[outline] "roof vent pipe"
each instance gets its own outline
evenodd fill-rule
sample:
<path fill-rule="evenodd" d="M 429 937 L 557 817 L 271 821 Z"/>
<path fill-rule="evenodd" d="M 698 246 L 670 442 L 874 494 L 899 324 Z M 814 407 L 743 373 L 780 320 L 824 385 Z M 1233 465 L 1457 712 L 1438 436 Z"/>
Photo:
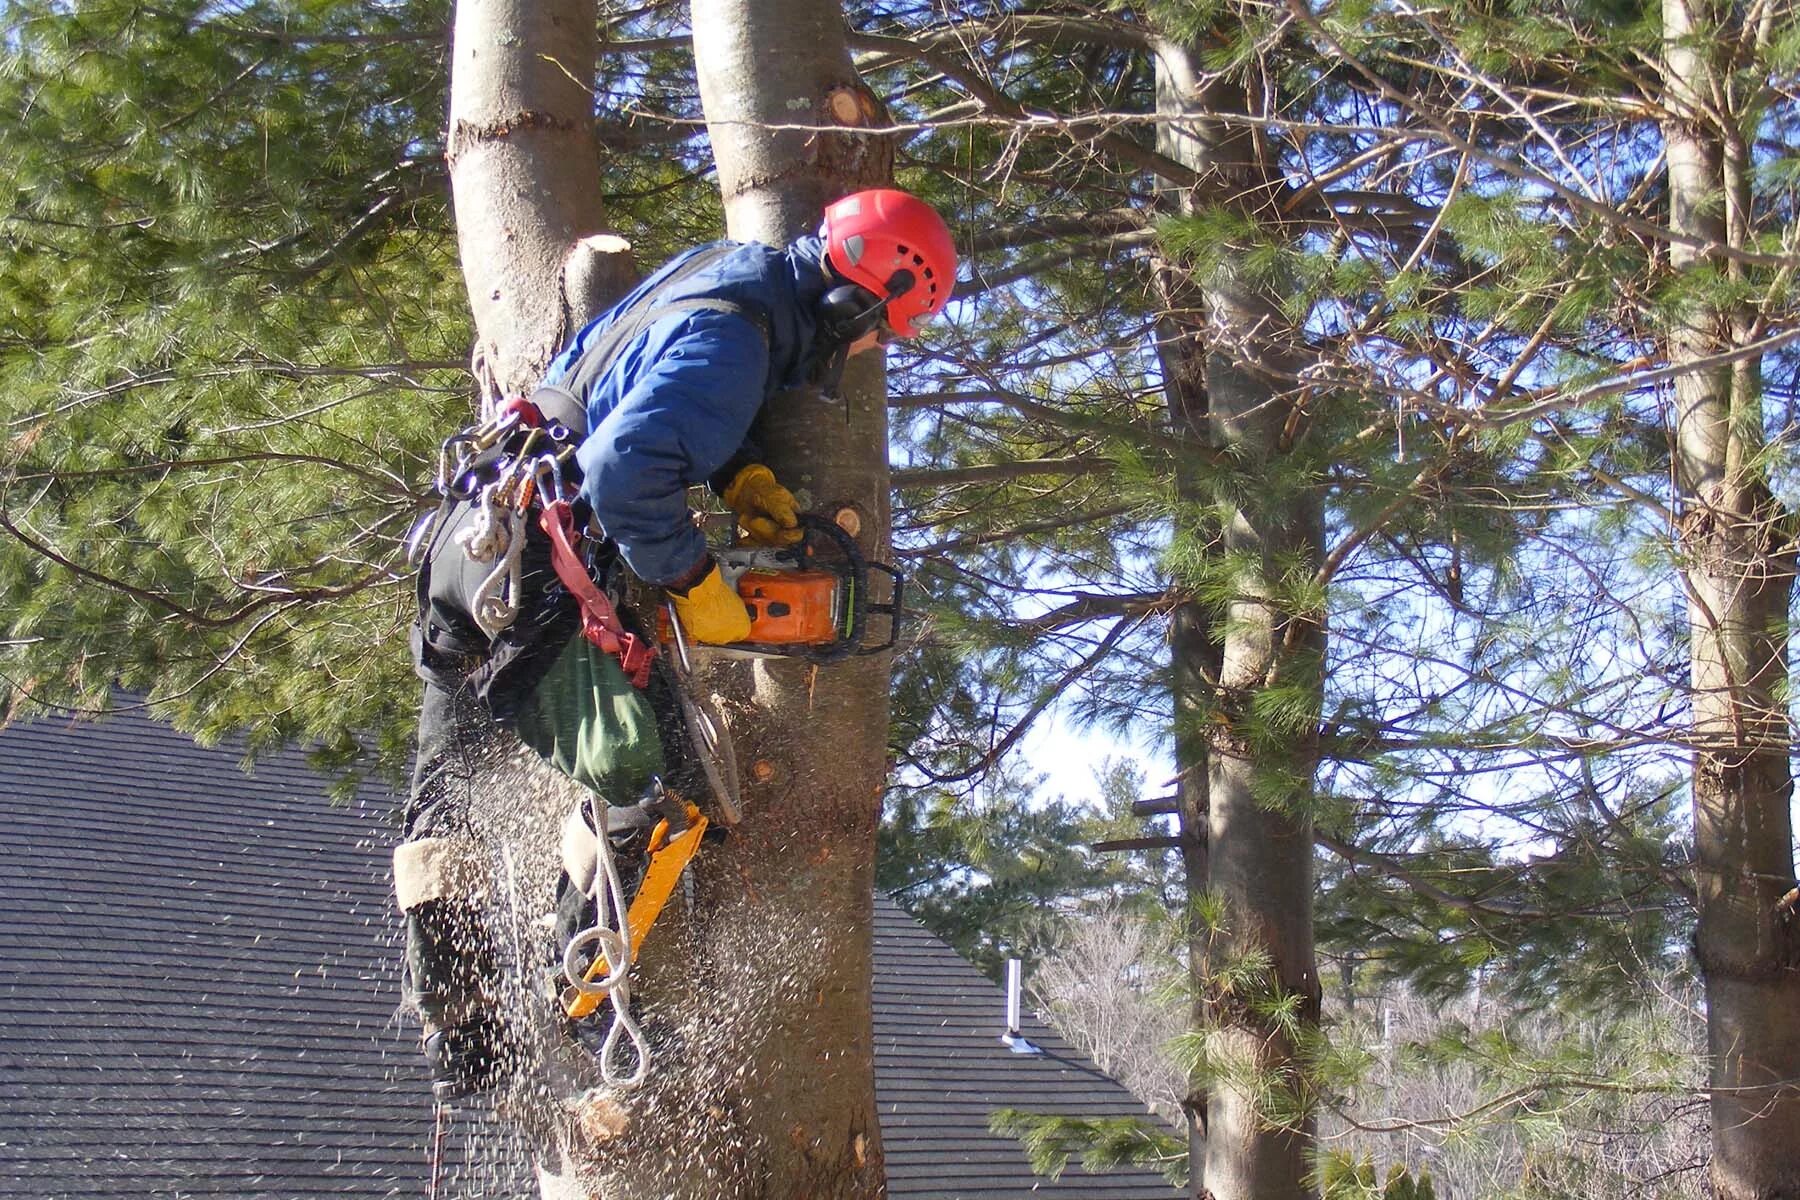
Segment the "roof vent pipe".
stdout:
<path fill-rule="evenodd" d="M 1043 1054 L 1042 1050 L 1023 1037 L 1020 1028 L 1022 985 L 1022 961 L 1017 958 L 1009 958 L 1007 962 L 1006 1031 L 1000 1039 L 1015 1054 Z"/>

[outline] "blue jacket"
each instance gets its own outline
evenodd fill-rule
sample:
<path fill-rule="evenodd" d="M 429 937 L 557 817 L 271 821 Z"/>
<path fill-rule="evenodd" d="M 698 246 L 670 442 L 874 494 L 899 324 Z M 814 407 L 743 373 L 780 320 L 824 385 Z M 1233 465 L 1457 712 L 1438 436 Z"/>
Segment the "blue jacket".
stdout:
<path fill-rule="evenodd" d="M 806 236 L 783 251 L 758 243 L 730 243 L 731 253 L 658 296 L 654 302 L 701 297 L 729 300 L 761 313 L 768 322 L 768 342 L 752 319 L 714 310 L 688 310 L 656 321 L 620 349 L 584 396 L 590 432 L 576 453 L 583 475 L 581 492 L 635 574 L 654 585 L 676 581 L 693 570 L 707 549 L 689 514 L 685 494 L 688 487 L 707 482 L 739 452 L 762 405 L 773 393 L 805 382 L 814 355 L 817 306 L 827 287 L 822 265 L 822 243 Z M 588 345 L 624 311 L 703 247 L 677 257 L 578 333 L 545 374 L 546 383 L 562 383 Z"/>

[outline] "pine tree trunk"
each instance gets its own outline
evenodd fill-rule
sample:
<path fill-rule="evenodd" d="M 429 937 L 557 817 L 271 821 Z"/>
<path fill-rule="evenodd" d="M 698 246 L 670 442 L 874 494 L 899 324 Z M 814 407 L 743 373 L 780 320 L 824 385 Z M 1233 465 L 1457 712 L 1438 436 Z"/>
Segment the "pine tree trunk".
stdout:
<path fill-rule="evenodd" d="M 1675 436 L 1684 580 L 1689 594 L 1694 769 L 1692 782 L 1699 917 L 1694 949 L 1706 987 L 1713 1137 L 1713 1185 L 1720 1200 L 1771 1200 L 1800 1197 L 1800 1015 L 1800 930 L 1775 907 L 1793 879 L 1785 637 L 1795 575 L 1790 521 L 1770 492 L 1758 455 L 1762 440 L 1760 364 L 1753 360 L 1738 366 L 1695 366 L 1675 382 Z M 1726 7 L 1697 0 L 1672 0 L 1664 5 L 1668 107 L 1673 114 L 1666 126 L 1672 228 L 1707 245 L 1671 245 L 1671 265 L 1678 271 L 1721 270 L 1714 245 L 1744 246 L 1748 222 L 1747 162 L 1730 129 L 1713 115 L 1730 91 L 1722 87 Z M 1752 337 L 1743 315 L 1697 301 L 1684 307 L 1667 332 L 1671 364 L 1694 364 L 1745 343 Z"/>
<path fill-rule="evenodd" d="M 1171 614 L 1168 637 L 1179 824 L 1186 890 L 1193 897 L 1208 887 L 1207 850 L 1209 826 L 1207 733 L 1219 663 L 1207 606 L 1191 600 L 1180 603 Z M 1210 433 L 1206 387 L 1205 298 L 1191 280 L 1173 264 L 1159 263 L 1156 270 L 1160 311 L 1157 327 L 1157 346 L 1170 429 L 1197 446 L 1209 446 Z M 1186 1118 L 1189 1168 L 1188 1195 L 1195 1200 L 1203 1195 L 1208 1089 L 1199 1072 L 1189 1079 L 1183 1107 Z M 1158 114 L 1179 118 L 1189 112 L 1192 79 L 1184 52 L 1172 47 L 1154 62 Z M 1207 942 L 1201 930 L 1189 930 L 1188 971 L 1193 994 L 1192 1028 L 1203 1028 L 1209 1014 L 1205 996 Z M 1204 507 L 1205 491 L 1185 462 L 1176 472 L 1177 533 L 1204 537 L 1205 531 L 1186 527 Z M 1158 125 L 1157 150 L 1179 162 L 1187 149 L 1184 127 L 1172 122 Z M 1158 207 L 1163 214 L 1178 215 L 1191 211 L 1189 192 L 1170 186 L 1158 186 Z"/>
<path fill-rule="evenodd" d="M 1301 680 L 1318 694 L 1324 634 L 1317 614 L 1286 612 L 1277 581 L 1292 565 L 1318 563 L 1323 524 L 1317 493 L 1259 500 L 1251 486 L 1238 495 L 1219 535 L 1224 552 L 1258 565 L 1244 572 L 1214 640 L 1178 620 L 1176 679 L 1185 692 L 1204 685 L 1209 669 L 1218 680 L 1209 697 L 1214 716 L 1205 747 L 1182 751 L 1182 770 L 1204 768 L 1205 842 L 1205 889 L 1223 902 L 1223 923 L 1206 939 L 1199 971 L 1212 1049 L 1233 1062 L 1254 1064 L 1260 1087 L 1215 1083 L 1205 1097 L 1204 1157 L 1195 1163 L 1192 1194 L 1217 1200 L 1286 1200 L 1307 1196 L 1314 1123 L 1308 1111 L 1288 1111 L 1296 1100 L 1304 1107 L 1306 1084 L 1293 1035 L 1261 1018 L 1245 998 L 1213 984 L 1219 965 L 1252 949 L 1268 952 L 1273 969 L 1264 986 L 1301 997 L 1300 1022 L 1316 1025 L 1320 1003 L 1312 934 L 1312 836 L 1304 804 L 1272 805 L 1267 780 L 1310 781 L 1318 758 L 1314 739 L 1298 738 L 1279 746 L 1242 737 L 1232 728 L 1263 688 Z M 1182 365 L 1183 423 L 1204 419 L 1207 444 L 1225 448 L 1253 479 L 1257 464 L 1279 454 L 1292 408 L 1280 391 L 1295 334 L 1276 306 L 1227 268 L 1197 283 L 1205 329 L 1187 335 L 1205 362 L 1197 381 L 1190 361 Z M 1277 179 L 1245 126 L 1228 127 L 1215 116 L 1248 111 L 1243 85 L 1202 74 L 1196 47 L 1161 43 L 1156 52 L 1158 112 L 1183 119 L 1164 125 L 1158 149 L 1199 173 L 1202 182 L 1184 201 L 1189 211 L 1214 204 L 1242 205 L 1254 213 Z M 1176 697 L 1178 717 L 1196 702 L 1192 695 Z"/>
<path fill-rule="evenodd" d="M 874 1096 L 871 973 L 875 834 L 887 766 L 889 663 L 883 655 L 822 667 L 759 661 L 753 668 L 752 699 L 732 726 L 741 761 L 748 767 L 744 822 L 701 872 L 702 909 L 748 903 L 760 922 L 803 931 L 811 948 L 808 985 L 796 1004 L 777 1010 L 740 1048 L 759 1095 L 737 1115 L 742 1186 L 731 1195 L 770 1200 L 867 1200 L 884 1194 L 884 1173 Z M 696 0 L 692 9 L 696 64 L 731 237 L 779 245 L 818 228 L 825 203 L 849 191 L 891 182 L 893 149 L 888 139 L 773 129 L 775 125 L 882 125 L 885 115 L 852 68 L 836 0 Z M 887 561 L 889 518 L 885 382 L 879 355 L 862 355 L 845 375 L 844 401 L 824 401 L 812 390 L 785 394 L 771 402 L 758 425 L 767 463 L 808 508 L 831 515 L 852 511 L 865 550 Z"/>
<path fill-rule="evenodd" d="M 590 93 L 581 82 L 593 78 L 597 55 L 597 16 L 592 0 L 459 0 L 455 11 L 447 151 L 460 255 L 477 335 L 472 366 L 485 408 L 503 396 L 528 392 L 570 333 L 627 289 L 636 268 L 625 242 L 606 234 Z M 540 1188 L 546 1199 L 581 1196 L 580 1187 L 540 1165 Z"/>
<path fill-rule="evenodd" d="M 593 79 L 599 41 L 593 0 L 459 0 L 455 13 L 448 152 L 460 254 L 478 334 L 474 369 L 486 395 L 515 394 L 530 388 L 570 333 L 626 289 L 634 269 L 624 242 L 606 236 L 591 96 L 584 82 Z"/>

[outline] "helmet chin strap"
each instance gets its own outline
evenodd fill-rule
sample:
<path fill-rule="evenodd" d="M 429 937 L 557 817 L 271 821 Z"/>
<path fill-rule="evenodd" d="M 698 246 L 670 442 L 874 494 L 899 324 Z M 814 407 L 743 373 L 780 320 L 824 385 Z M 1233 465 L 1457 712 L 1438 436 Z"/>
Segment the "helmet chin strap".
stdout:
<path fill-rule="evenodd" d="M 817 338 L 808 380 L 828 398 L 837 398 L 851 345 L 867 331 L 878 326 L 885 317 L 886 299 L 879 299 L 859 285 L 843 283 L 829 289 L 821 300 L 817 316 Z M 828 278 L 837 278 L 836 273 L 827 266 Z"/>
<path fill-rule="evenodd" d="M 849 354 L 849 343 L 839 338 L 833 338 L 830 343 L 817 345 L 808 376 L 808 383 L 817 388 L 823 396 L 829 399 L 839 399 L 842 380 Z M 846 400 L 846 419 L 848 422 L 848 408 Z"/>

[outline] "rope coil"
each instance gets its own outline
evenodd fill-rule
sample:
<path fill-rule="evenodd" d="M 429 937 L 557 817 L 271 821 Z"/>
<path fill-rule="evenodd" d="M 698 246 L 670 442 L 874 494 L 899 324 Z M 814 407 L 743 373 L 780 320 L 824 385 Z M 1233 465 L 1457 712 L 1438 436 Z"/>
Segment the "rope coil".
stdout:
<path fill-rule="evenodd" d="M 526 538 L 519 536 L 512 507 L 504 503 L 502 493 L 508 481 L 503 479 L 482 487 L 476 519 L 472 525 L 456 535 L 456 542 L 473 562 L 499 561 L 477 587 L 472 598 L 471 614 L 480 629 L 490 638 L 496 637 L 515 622 L 519 614 L 519 600 L 522 590 L 522 556 Z"/>
<path fill-rule="evenodd" d="M 596 925 L 577 933 L 565 948 L 562 965 L 573 995 L 602 997 L 610 1003 L 614 1016 L 598 1056 L 602 1079 L 609 1085 L 625 1091 L 639 1086 L 648 1075 L 651 1053 L 649 1042 L 631 1011 L 632 942 L 628 914 L 629 904 L 606 829 L 602 799 L 589 795 L 589 816 L 595 832 L 597 868 L 590 896 L 596 907 Z M 628 1074 L 616 1064 L 622 1037 L 630 1038 L 635 1067 Z M 587 965 L 603 954 L 610 970 L 603 978 L 586 980 Z"/>

